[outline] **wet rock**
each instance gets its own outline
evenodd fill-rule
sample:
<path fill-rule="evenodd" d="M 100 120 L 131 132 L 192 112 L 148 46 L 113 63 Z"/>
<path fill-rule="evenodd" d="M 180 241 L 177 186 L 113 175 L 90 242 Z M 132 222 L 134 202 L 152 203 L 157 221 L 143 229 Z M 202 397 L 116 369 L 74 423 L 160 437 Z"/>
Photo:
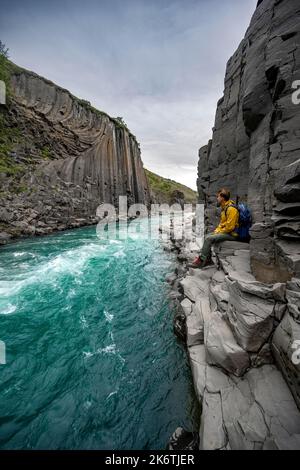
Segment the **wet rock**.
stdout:
<path fill-rule="evenodd" d="M 166 450 L 182 451 L 183 450 L 194 451 L 199 449 L 199 438 L 198 434 L 193 432 L 189 432 L 180 427 L 179 426 L 173 434 L 170 439 Z"/>
<path fill-rule="evenodd" d="M 178 311 L 175 316 L 173 322 L 173 329 L 174 333 L 181 341 L 186 342 L 187 331 L 186 328 L 186 317 L 182 309 L 178 309 Z"/>
<path fill-rule="evenodd" d="M 12 235 L 6 232 L 0 232 L 0 245 L 4 245 L 8 242 L 9 242 L 12 237 Z"/>
<path fill-rule="evenodd" d="M 183 295 L 178 291 L 174 290 L 173 290 L 169 293 L 169 297 L 171 300 L 178 301 L 182 300 Z"/>
<path fill-rule="evenodd" d="M 183 276 L 187 273 L 187 269 L 184 266 L 180 265 L 175 268 L 175 272 L 178 277 L 182 277 Z"/>
<path fill-rule="evenodd" d="M 165 279 L 167 283 L 168 282 L 171 285 L 173 285 L 177 279 L 177 275 L 175 274 L 171 274 L 167 275 Z"/>

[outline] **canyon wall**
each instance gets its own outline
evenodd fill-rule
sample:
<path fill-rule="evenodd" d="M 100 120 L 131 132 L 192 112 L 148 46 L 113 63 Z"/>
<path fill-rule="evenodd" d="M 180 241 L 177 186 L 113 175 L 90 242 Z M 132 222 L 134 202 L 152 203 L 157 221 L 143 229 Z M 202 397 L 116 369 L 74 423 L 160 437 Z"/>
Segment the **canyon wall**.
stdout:
<path fill-rule="evenodd" d="M 1 134 L 2 140 L 0 170 L 0 242 L 5 243 L 9 238 L 24 235 L 42 234 L 57 230 L 96 223 L 96 208 L 103 202 L 117 205 L 119 195 L 127 195 L 129 203 L 149 203 L 150 197 L 149 189 L 140 154 L 139 143 L 123 123 L 92 107 L 89 102 L 77 99 L 68 91 L 33 73 L 9 64 L 10 74 L 10 94 L 7 106 L 1 106 Z"/>
<path fill-rule="evenodd" d="M 254 222 L 251 233 L 252 238 L 250 246 L 252 271 L 257 279 L 265 282 L 286 281 L 300 274 L 300 106 L 292 103 L 293 82 L 300 79 L 300 5 L 298 0 L 264 0 L 259 2 L 245 37 L 235 53 L 228 62 L 226 71 L 224 96 L 218 102 L 212 140 L 199 151 L 198 186 L 200 200 L 206 203 L 206 226 L 208 232 L 217 224 L 216 191 L 223 187 L 230 188 L 233 198 L 237 196 L 247 202 L 252 211 Z"/>
<path fill-rule="evenodd" d="M 218 222 L 219 214 L 216 205 L 216 193 L 220 189 L 228 186 L 233 196 L 247 203 L 253 214 L 250 244 L 235 242 L 226 242 L 214 247 L 214 261 L 217 266 L 198 271 L 190 269 L 180 281 L 184 298 L 180 306 L 181 317 L 185 320 L 188 349 L 197 397 L 202 407 L 200 430 L 200 449 L 300 449 L 300 443 L 300 220 L 300 107 L 292 98 L 296 81 L 300 79 L 300 0 L 260 0 L 244 39 L 227 64 L 224 95 L 218 102 L 212 139 L 199 152 L 198 183 L 199 200 L 205 203 L 205 232 L 211 232 Z M 184 256 L 192 260 L 197 251 L 184 248 Z"/>

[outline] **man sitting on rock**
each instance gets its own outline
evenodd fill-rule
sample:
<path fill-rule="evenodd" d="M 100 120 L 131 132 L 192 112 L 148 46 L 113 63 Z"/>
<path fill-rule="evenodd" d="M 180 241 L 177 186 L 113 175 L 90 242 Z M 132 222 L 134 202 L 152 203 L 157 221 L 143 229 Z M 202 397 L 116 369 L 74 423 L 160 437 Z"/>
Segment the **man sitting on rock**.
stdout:
<path fill-rule="evenodd" d="M 237 230 L 239 226 L 239 212 L 234 203 L 230 198 L 230 191 L 226 189 L 222 189 L 217 194 L 217 201 L 218 207 L 222 207 L 221 220 L 219 225 L 214 232 L 206 236 L 199 258 L 198 256 L 190 266 L 187 266 L 196 269 L 201 269 L 212 264 L 211 253 L 212 244 L 228 241 L 237 241 L 238 234 Z"/>

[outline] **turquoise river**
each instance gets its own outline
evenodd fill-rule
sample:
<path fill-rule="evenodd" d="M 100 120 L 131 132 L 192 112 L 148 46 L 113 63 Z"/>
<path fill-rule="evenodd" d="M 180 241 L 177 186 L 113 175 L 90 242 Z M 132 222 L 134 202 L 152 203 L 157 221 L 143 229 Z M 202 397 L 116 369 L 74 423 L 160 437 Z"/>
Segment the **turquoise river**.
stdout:
<path fill-rule="evenodd" d="M 179 425 L 191 430 L 194 424 L 195 406 L 191 376 L 185 351 L 173 335 L 174 308 L 169 298 L 170 287 L 165 281 L 165 276 L 174 270 L 176 260 L 174 255 L 164 251 L 159 240 L 113 239 L 101 240 L 97 237 L 95 227 L 87 227 L 36 238 L 28 238 L 0 248 L 0 339 L 5 345 L 6 352 L 5 363 L 0 365 L 0 449 L 165 449 L 168 439 Z"/>

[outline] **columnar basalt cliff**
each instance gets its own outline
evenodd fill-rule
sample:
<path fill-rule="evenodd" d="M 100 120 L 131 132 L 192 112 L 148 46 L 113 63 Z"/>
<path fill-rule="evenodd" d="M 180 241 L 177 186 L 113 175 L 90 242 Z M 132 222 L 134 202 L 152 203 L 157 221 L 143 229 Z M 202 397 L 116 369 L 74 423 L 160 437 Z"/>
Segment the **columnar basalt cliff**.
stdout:
<path fill-rule="evenodd" d="M 150 194 L 140 154 L 139 144 L 123 123 L 93 108 L 88 102 L 75 98 L 68 91 L 37 75 L 9 64 L 11 97 L 6 106 L 1 106 L 1 135 L 9 135 L 3 143 L 8 143 L 1 155 L 0 175 L 1 181 L 0 204 L 0 220 L 2 236 L 2 242 L 13 236 L 48 233 L 54 230 L 96 223 L 96 209 L 102 202 L 117 204 L 119 195 L 127 195 L 129 203 L 149 203 Z"/>
<path fill-rule="evenodd" d="M 206 204 L 206 223 L 209 231 L 216 221 L 215 194 L 220 187 L 230 187 L 233 194 L 247 201 L 253 213 L 254 221 L 251 244 L 251 266 L 256 279 L 266 282 L 285 281 L 300 275 L 300 133 L 300 106 L 292 103 L 293 82 L 300 79 L 300 6 L 298 0 L 264 0 L 259 2 L 248 30 L 238 49 L 227 64 L 224 96 L 218 103 L 215 125 L 212 140 L 209 144 L 200 150 L 198 186 L 200 197 Z"/>
<path fill-rule="evenodd" d="M 238 196 L 249 204 L 255 221 L 251 231 L 251 243 L 225 242 L 214 247 L 213 266 L 198 270 L 183 267 L 177 270 L 178 277 L 170 278 L 175 290 L 173 295 L 178 301 L 178 311 L 174 325 L 180 337 L 185 337 L 197 396 L 202 409 L 199 433 L 201 450 L 227 449 L 238 450 L 300 449 L 300 235 L 299 231 L 300 213 L 300 106 L 292 103 L 293 81 L 300 80 L 300 6 L 298 0 L 261 0 L 258 5 L 245 38 L 227 65 L 224 97 L 219 101 L 212 141 L 200 150 L 198 178 L 199 199 L 205 203 L 205 230 L 210 231 L 216 226 L 219 216 L 216 206 L 216 191 L 222 187 L 230 187 L 234 197 Z M 185 240 L 174 242 L 180 253 L 178 259 L 183 262 L 190 261 L 198 254 L 203 240 L 185 230 Z"/>

